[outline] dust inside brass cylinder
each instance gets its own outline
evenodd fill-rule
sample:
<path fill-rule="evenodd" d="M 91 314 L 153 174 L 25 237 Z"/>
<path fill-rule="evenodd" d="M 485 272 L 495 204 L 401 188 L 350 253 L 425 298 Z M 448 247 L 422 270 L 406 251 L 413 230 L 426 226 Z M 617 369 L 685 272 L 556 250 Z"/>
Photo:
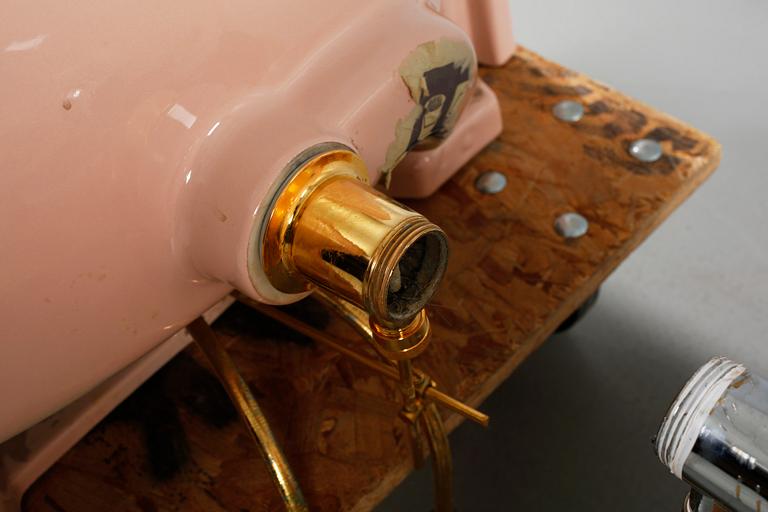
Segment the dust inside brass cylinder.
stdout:
<path fill-rule="evenodd" d="M 295 293 L 318 286 L 364 309 L 377 324 L 394 329 L 406 327 L 416 318 L 434 293 L 445 271 L 448 253 L 447 238 L 441 229 L 419 214 L 398 203 L 367 184 L 367 172 L 361 159 L 353 151 L 336 148 L 308 159 L 278 193 L 262 238 L 262 260 L 265 272 L 273 286 L 282 292 Z"/>

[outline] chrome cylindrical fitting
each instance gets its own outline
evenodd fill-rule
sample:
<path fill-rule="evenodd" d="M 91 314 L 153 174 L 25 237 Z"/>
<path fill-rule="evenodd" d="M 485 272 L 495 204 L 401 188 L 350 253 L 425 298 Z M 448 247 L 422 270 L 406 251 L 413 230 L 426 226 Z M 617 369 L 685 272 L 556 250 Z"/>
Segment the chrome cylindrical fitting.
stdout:
<path fill-rule="evenodd" d="M 658 457 L 677 477 L 690 483 L 694 488 L 735 512 L 768 511 L 768 381 L 750 373 L 744 366 L 723 358 L 714 358 L 699 369 L 687 383 L 672 405 L 661 425 L 655 444 Z"/>

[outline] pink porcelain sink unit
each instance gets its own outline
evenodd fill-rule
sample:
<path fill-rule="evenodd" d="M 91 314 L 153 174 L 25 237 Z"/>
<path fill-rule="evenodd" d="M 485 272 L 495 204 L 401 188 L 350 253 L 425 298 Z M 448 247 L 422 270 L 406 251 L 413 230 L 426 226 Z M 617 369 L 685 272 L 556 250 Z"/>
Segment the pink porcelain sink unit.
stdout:
<path fill-rule="evenodd" d="M 274 200 L 303 156 L 339 150 L 358 156 L 368 174 L 359 178 L 395 197 L 423 197 L 430 194 L 501 131 L 501 117 L 494 93 L 477 78 L 477 65 L 502 65 L 514 52 L 506 0 L 374 0 L 183 2 L 132 1 L 72 2 L 10 0 L 4 5 L 0 36 L 0 166 L 2 262 L 0 269 L 0 380 L 1 504 L 13 509 L 27 486 L 134 389 L 190 341 L 184 326 L 203 313 L 209 321 L 227 307 L 232 289 L 265 304 L 289 304 L 307 295 L 276 288 L 261 265 L 262 241 Z"/>

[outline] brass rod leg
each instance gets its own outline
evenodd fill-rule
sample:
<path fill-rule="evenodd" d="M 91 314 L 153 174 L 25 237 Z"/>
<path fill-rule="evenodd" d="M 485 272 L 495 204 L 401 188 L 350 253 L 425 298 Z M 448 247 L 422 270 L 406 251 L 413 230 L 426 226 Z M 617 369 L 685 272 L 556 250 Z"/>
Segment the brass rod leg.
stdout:
<path fill-rule="evenodd" d="M 400 380 L 401 391 L 404 398 L 404 404 L 406 408 L 411 407 L 415 404 L 416 396 L 416 392 L 414 384 L 413 375 L 412 364 L 410 360 L 398 361 L 398 368 Z"/>
<path fill-rule="evenodd" d="M 314 340 L 350 358 L 374 371 L 393 379 L 399 379 L 397 371 L 394 367 L 362 355 L 337 342 L 335 336 L 315 328 L 283 311 L 280 308 L 259 303 L 247 297 L 237 294 L 236 298 L 253 309 Z"/>
<path fill-rule="evenodd" d="M 416 421 L 407 423 L 409 429 L 412 455 L 415 469 L 423 467 L 425 460 L 425 453 L 421 421 Z"/>
<path fill-rule="evenodd" d="M 399 374 L 393 367 L 359 354 L 336 341 L 336 337 L 313 327 L 283 311 L 279 308 L 259 303 L 237 292 L 235 296 L 239 301 L 255 310 L 320 343 L 391 379 L 399 380 Z M 436 401 L 445 407 L 487 428 L 489 421 L 489 417 L 483 413 L 474 409 L 451 397 L 433 387 L 428 387 L 425 392 L 426 398 Z"/>
<path fill-rule="evenodd" d="M 290 512 L 304 512 L 308 509 L 298 484 L 290 469 L 286 460 L 270 429 L 267 421 L 246 383 L 239 372 L 234 362 L 219 342 L 214 332 L 202 317 L 198 317 L 186 328 L 207 356 L 236 409 L 246 425 L 254 440 L 275 484 L 279 490 L 286 508 Z"/>
<path fill-rule="evenodd" d="M 420 418 L 424 424 L 432 456 L 432 462 L 435 502 L 435 512 L 453 512 L 452 483 L 452 460 L 450 447 L 442 419 L 434 403 L 430 403 L 425 405 Z"/>
<path fill-rule="evenodd" d="M 372 345 L 373 343 L 373 334 L 369 322 L 369 318 L 366 312 L 350 303 L 334 296 L 320 289 L 315 289 L 311 296 L 318 300 L 342 318 L 363 338 Z"/>
<path fill-rule="evenodd" d="M 403 410 L 407 413 L 417 413 L 421 405 L 417 402 L 412 363 L 410 360 L 402 360 L 397 362 L 399 377 L 399 385 L 401 393 L 403 397 Z M 424 462 L 424 453 L 421 428 L 421 421 L 408 420 L 414 464 L 416 468 L 422 467 Z"/>

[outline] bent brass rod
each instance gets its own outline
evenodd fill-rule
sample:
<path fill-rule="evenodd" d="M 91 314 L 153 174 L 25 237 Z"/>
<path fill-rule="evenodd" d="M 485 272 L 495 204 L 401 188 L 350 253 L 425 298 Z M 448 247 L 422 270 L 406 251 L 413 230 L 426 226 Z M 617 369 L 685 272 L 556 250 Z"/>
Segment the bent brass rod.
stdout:
<path fill-rule="evenodd" d="M 372 346 L 374 345 L 373 333 L 369 324 L 367 314 L 356 306 L 342 299 L 336 299 L 320 289 L 316 289 L 312 294 L 338 314 L 345 320 Z M 427 397 L 438 402 L 443 406 L 485 427 L 489 425 L 489 417 L 481 412 L 474 409 L 433 387 L 428 387 L 425 392 Z M 412 371 L 420 378 L 426 378 L 425 374 L 414 367 Z M 385 360 L 388 364 L 392 364 L 390 360 Z"/>
<path fill-rule="evenodd" d="M 239 293 L 233 295 L 241 302 L 257 311 L 318 342 L 340 353 L 375 371 L 394 380 L 399 380 L 399 374 L 396 368 L 364 356 L 336 342 L 334 337 L 309 325 L 276 307 L 259 303 Z M 439 403 L 443 406 L 487 428 L 489 420 L 488 416 L 447 395 L 433 387 L 428 387 L 425 391 L 425 397 Z"/>
<path fill-rule="evenodd" d="M 429 403 L 424 408 L 419 419 L 423 421 L 427 434 L 427 438 L 432 456 L 433 480 L 434 484 L 435 512 L 453 512 L 452 487 L 452 460 L 450 447 L 442 419 L 434 403 Z"/>
<path fill-rule="evenodd" d="M 393 379 L 398 379 L 398 375 L 396 369 L 394 368 L 364 356 L 338 343 L 328 334 L 309 325 L 276 307 L 262 304 L 238 293 L 235 296 L 238 300 L 255 310 L 310 338 L 319 343 L 323 344 L 336 351 L 381 374 Z"/>
<path fill-rule="evenodd" d="M 443 406 L 475 422 L 484 427 L 488 427 L 489 421 L 489 416 L 468 406 L 462 402 L 448 395 L 433 387 L 428 387 L 425 392 L 425 396 L 430 399 L 439 403 Z"/>
<path fill-rule="evenodd" d="M 270 429 L 267 420 L 235 364 L 209 325 L 201 316 L 187 326 L 188 331 L 203 351 L 212 365 L 219 379 L 252 436 L 275 484 L 279 491 L 286 508 L 290 512 L 306 512 L 308 508 L 298 484 L 281 450 Z"/>
<path fill-rule="evenodd" d="M 406 407 L 412 407 L 416 400 L 416 393 L 413 376 L 412 360 L 403 360 L 398 362 L 398 367 L 401 389 L 404 399 Z"/>
<path fill-rule="evenodd" d="M 321 289 L 316 289 L 312 294 L 338 314 L 373 347 L 374 345 L 373 334 L 365 312 L 356 306 L 342 299 L 336 299 Z M 474 409 L 433 387 L 428 387 L 425 392 L 426 397 L 438 402 L 443 406 L 485 427 L 489 425 L 489 417 L 483 413 Z M 411 371 L 421 378 L 426 378 L 424 374 L 414 367 Z"/>
<path fill-rule="evenodd" d="M 328 293 L 320 289 L 314 289 L 311 296 L 319 300 L 345 320 L 353 329 L 359 333 L 361 337 L 372 340 L 373 336 L 371 328 L 368 321 L 368 315 L 363 310 L 343 299 L 330 296 Z"/>
<path fill-rule="evenodd" d="M 423 466 L 422 427 L 425 431 L 432 457 L 435 504 L 435 512 L 452 512 L 452 466 L 451 453 L 442 418 L 434 405 L 427 403 L 415 422 L 410 423 L 412 447 L 416 468 Z M 314 295 L 350 324 L 372 347 L 375 343 L 368 316 L 364 311 L 349 302 L 331 296 L 320 290 L 315 290 Z M 416 387 L 414 381 L 415 370 L 410 359 L 397 361 L 399 381 L 406 411 L 412 411 L 419 406 L 416 403 Z M 429 377 L 418 371 L 417 375 L 421 383 Z M 446 396 L 455 405 L 463 408 L 464 404 Z M 434 387 L 426 387 L 425 394 L 430 390 L 434 391 Z"/>

